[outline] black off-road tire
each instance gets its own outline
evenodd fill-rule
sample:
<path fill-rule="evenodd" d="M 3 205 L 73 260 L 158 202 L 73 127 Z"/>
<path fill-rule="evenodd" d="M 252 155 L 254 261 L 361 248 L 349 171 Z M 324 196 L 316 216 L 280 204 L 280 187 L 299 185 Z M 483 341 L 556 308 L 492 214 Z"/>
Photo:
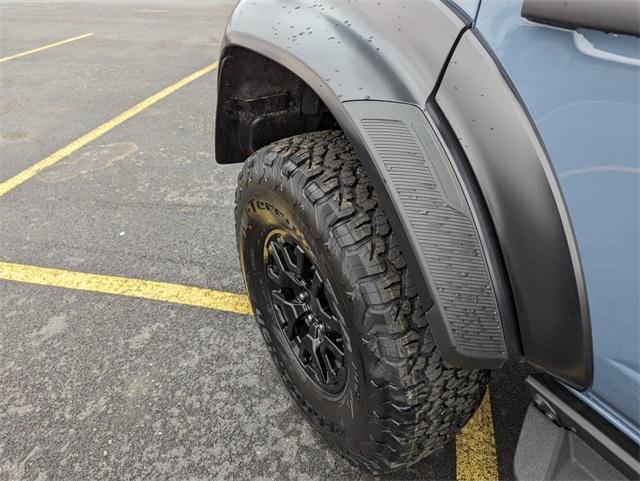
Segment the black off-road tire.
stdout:
<path fill-rule="evenodd" d="M 481 401 L 487 382 L 487 371 L 454 368 L 444 363 L 437 349 L 404 259 L 382 207 L 348 140 L 340 131 L 323 131 L 300 135 L 275 142 L 261 149 L 247 160 L 240 175 L 236 196 L 236 219 L 237 239 L 243 272 L 253 308 L 266 343 L 288 390 L 310 423 L 353 464 L 375 472 L 389 472 L 416 462 L 444 446 L 469 419 Z M 297 354 L 274 307 L 273 289 L 266 265 L 274 259 L 266 245 L 275 233 L 291 240 L 287 250 L 300 245 L 308 260 L 303 262 L 324 282 L 324 303 L 338 321 L 334 336 L 344 347 L 344 361 L 333 361 L 342 378 L 328 389 L 310 376 L 308 359 Z"/>

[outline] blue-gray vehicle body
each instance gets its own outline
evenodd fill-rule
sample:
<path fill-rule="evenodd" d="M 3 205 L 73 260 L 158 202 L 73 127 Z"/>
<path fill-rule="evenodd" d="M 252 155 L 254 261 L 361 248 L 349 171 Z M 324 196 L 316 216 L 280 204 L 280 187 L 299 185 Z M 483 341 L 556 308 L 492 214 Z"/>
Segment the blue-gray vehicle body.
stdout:
<path fill-rule="evenodd" d="M 541 136 L 559 180 L 578 244 L 588 296 L 592 334 L 594 374 L 592 389 L 579 395 L 629 434 L 640 440 L 640 305 L 638 297 L 640 288 L 640 39 L 629 35 L 616 35 L 588 29 L 569 30 L 532 23 L 521 17 L 521 1 L 482 1 L 475 25 L 497 57 L 523 100 Z"/>
<path fill-rule="evenodd" d="M 507 350 L 485 360 L 495 363 L 520 356 L 577 389 L 573 392 L 630 437 L 639 442 L 640 394 L 639 232 L 640 228 L 640 42 L 636 36 L 608 34 L 589 29 L 571 30 L 543 25 L 521 18 L 522 0 L 436 0 L 360 1 L 262 0 L 258 2 L 240 2 L 229 23 L 223 45 L 218 113 L 224 108 L 225 55 L 237 48 L 254 51 L 289 70 L 313 90 L 351 139 L 364 162 L 381 177 L 377 186 L 391 208 L 398 201 L 376 163 L 375 150 L 360 124 L 362 112 L 375 110 L 376 101 L 390 112 L 420 110 L 426 127 L 434 128 L 447 155 L 463 159 L 455 168 L 475 220 L 489 219 L 488 228 L 479 228 L 496 298 L 508 290 L 498 305 Z M 438 345 L 452 363 L 469 361 L 446 350 L 447 332 L 434 332 Z M 217 157 L 222 163 L 234 148 L 217 134 Z M 485 105 L 485 92 L 496 103 Z M 434 330 L 443 319 L 433 319 Z"/>

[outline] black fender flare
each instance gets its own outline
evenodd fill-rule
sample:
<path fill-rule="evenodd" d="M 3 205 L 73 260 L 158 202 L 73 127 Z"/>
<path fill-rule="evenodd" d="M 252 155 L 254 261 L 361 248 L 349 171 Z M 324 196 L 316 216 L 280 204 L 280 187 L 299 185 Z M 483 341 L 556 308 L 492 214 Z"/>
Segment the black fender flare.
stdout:
<path fill-rule="evenodd" d="M 578 390 L 590 387 L 593 373 L 591 330 L 587 295 L 578 249 L 567 208 L 554 170 L 537 129 L 517 91 L 477 30 L 471 29 L 463 34 L 447 68 L 433 102 L 442 112 L 455 133 L 480 187 L 498 236 L 514 299 L 524 356 L 533 365 L 557 377 Z"/>
<path fill-rule="evenodd" d="M 472 180 L 464 178 L 422 107 L 438 84 L 452 49 L 470 22 L 443 2 L 397 2 L 390 4 L 355 6 L 336 1 L 313 6 L 308 2 L 294 4 L 271 0 L 247 5 L 241 2 L 231 17 L 222 47 L 219 81 L 224 77 L 226 54 L 238 47 L 258 53 L 285 68 L 306 83 L 324 103 L 351 141 L 379 196 L 399 241 L 443 359 L 456 366 L 492 368 L 520 355 L 519 341 L 513 328 L 514 314 L 498 252 L 490 233 L 491 228 Z M 395 176 L 385 149 L 395 138 L 377 134 L 372 122 L 398 126 L 408 139 L 396 152 L 407 162 L 417 161 L 421 181 L 408 186 Z M 410 203 L 414 191 L 433 203 L 431 216 L 420 215 Z M 312 36 L 321 32 L 332 38 L 340 48 L 340 58 L 326 51 L 327 41 L 315 42 Z M 293 26 L 290 37 L 278 39 L 279 24 Z M 416 229 L 423 229 L 435 226 L 436 236 L 416 234 Z M 453 228 L 441 228 L 440 215 L 452 220 Z M 425 50 L 425 31 L 437 39 Z M 286 9 L 289 16 L 269 16 L 274 9 Z M 408 16 L 396 15 L 406 3 Z M 305 31 L 309 23 L 313 25 L 308 40 Z M 218 135 L 216 150 L 226 140 Z M 443 250 L 432 248 L 437 243 L 448 253 L 441 257 Z M 277 18 L 273 26 L 264 20 Z M 446 271 L 455 271 L 453 278 Z"/>
<path fill-rule="evenodd" d="M 431 323 L 437 345 L 448 362 L 460 367 L 498 367 L 508 359 L 526 359 L 575 387 L 584 388 L 591 383 L 591 348 L 588 312 L 578 253 L 562 199 L 543 147 L 514 91 L 484 46 L 469 52 L 469 35 L 477 40 L 467 20 L 442 2 L 421 2 L 430 12 L 416 28 L 402 33 L 380 26 L 386 19 L 337 1 L 315 6 L 303 1 L 294 4 L 271 0 L 247 5 L 242 1 L 230 20 L 223 44 L 220 69 L 224 69 L 225 52 L 237 47 L 256 52 L 289 70 L 307 84 L 320 98 L 352 142 L 381 199 L 399 240 Z M 407 201 L 391 180 L 384 159 L 385 146 L 378 149 L 363 120 L 403 123 L 417 148 L 412 155 L 418 155 L 443 179 L 437 180 L 443 199 L 473 222 L 483 266 L 478 272 L 491 288 L 490 309 L 496 310 L 494 318 L 477 316 L 468 331 L 453 329 L 438 293 L 438 282 L 429 270 L 409 217 Z M 494 84 L 498 92 L 494 109 L 484 113 L 486 120 L 481 127 L 493 132 L 488 124 L 506 108 L 512 124 L 501 123 L 503 138 L 527 140 L 498 143 L 495 136 L 474 134 L 479 120 L 467 114 L 465 102 L 478 104 L 482 92 L 460 96 L 458 81 L 464 79 L 469 89 L 471 79 Z M 503 188 L 504 177 L 495 167 L 514 156 L 526 160 L 528 168 L 518 172 L 506 169 L 527 187 L 529 174 L 535 174 L 535 188 Z M 541 241 L 533 252 L 514 245 L 514 233 L 525 234 L 522 223 L 536 227 L 546 224 Z M 417 60 L 422 51 L 409 48 L 418 38 L 423 44 L 426 31 L 446 45 Z M 377 44 L 385 34 L 399 42 L 409 42 L 400 55 L 398 47 Z M 553 248 L 549 262 L 533 263 L 531 254 Z M 274 10 L 287 9 L 289 15 L 268 15 Z M 326 51 L 328 46 L 340 47 L 340 55 Z M 311 41 L 316 34 L 328 35 L 324 41 Z M 469 75 L 470 58 L 475 56 L 473 76 Z M 286 36 L 287 24 L 293 26 L 291 35 Z M 393 2 L 397 11 L 403 2 Z M 264 20 L 276 18 L 273 25 Z M 308 25 L 313 33 L 304 34 Z M 408 67 L 412 59 L 419 64 Z M 464 341 L 473 337 L 478 343 Z M 216 143 L 225 142 L 218 136 Z"/>
<path fill-rule="evenodd" d="M 470 26 L 470 20 L 440 0 L 421 2 L 402 0 L 391 2 L 345 2 L 341 0 L 311 1 L 262 0 L 258 2 L 240 2 L 231 15 L 223 41 L 221 57 L 224 61 L 225 49 L 235 45 L 257 52 L 283 66 L 297 75 L 316 93 L 332 111 L 339 103 L 351 100 L 370 99 L 391 100 L 422 105 L 436 85 L 453 45 L 464 29 Z M 425 41 L 426 35 L 437 41 Z"/>

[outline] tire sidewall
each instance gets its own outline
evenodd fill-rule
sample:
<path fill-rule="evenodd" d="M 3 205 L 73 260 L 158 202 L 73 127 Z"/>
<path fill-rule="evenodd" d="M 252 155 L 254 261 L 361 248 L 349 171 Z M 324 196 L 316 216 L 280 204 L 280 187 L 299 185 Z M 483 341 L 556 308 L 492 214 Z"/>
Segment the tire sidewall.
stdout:
<path fill-rule="evenodd" d="M 243 272 L 253 308 L 264 338 L 279 371 L 292 396 L 312 425 L 341 448 L 353 452 L 361 451 L 361 444 L 368 439 L 367 421 L 369 414 L 366 391 L 366 374 L 361 355 L 361 344 L 362 334 L 352 319 L 362 317 L 354 312 L 352 303 L 344 297 L 349 288 L 344 281 L 340 262 L 335 260 L 321 240 L 325 233 L 320 232 L 313 215 L 313 207 L 302 192 L 293 193 L 272 184 L 249 185 L 237 200 L 237 240 Z M 280 328 L 277 324 L 264 264 L 265 241 L 273 231 L 282 231 L 294 237 L 307 253 L 325 281 L 330 286 L 333 304 L 339 315 L 345 337 L 345 359 L 348 371 L 344 389 L 339 394 L 331 394 L 323 390 L 308 377 L 293 354 Z"/>

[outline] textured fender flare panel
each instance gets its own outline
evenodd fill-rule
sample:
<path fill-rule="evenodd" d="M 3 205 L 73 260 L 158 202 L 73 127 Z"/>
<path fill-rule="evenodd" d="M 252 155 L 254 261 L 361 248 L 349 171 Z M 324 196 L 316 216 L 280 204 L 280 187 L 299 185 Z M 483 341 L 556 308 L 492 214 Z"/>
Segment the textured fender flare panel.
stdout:
<path fill-rule="evenodd" d="M 579 389 L 586 389 L 592 382 L 592 348 L 588 304 L 578 250 L 569 217 L 559 185 L 545 149 L 523 103 L 476 31 L 469 30 L 461 37 L 434 99 L 458 137 L 485 199 L 499 239 L 514 298 L 524 355 L 528 362 Z"/>
<path fill-rule="evenodd" d="M 474 188 L 446 149 L 433 125 L 418 107 L 402 103 L 354 101 L 344 104 L 361 143 L 360 159 L 367 159 L 365 166 L 384 200 L 383 204 L 397 232 L 403 232 L 401 240 L 403 252 L 412 252 L 414 270 L 423 298 L 430 297 L 432 304 L 427 314 L 434 337 L 444 358 L 455 366 L 497 368 L 508 359 L 519 356 L 519 341 L 513 338 L 514 317 L 504 272 L 500 265 L 490 225 L 474 192 Z"/>

